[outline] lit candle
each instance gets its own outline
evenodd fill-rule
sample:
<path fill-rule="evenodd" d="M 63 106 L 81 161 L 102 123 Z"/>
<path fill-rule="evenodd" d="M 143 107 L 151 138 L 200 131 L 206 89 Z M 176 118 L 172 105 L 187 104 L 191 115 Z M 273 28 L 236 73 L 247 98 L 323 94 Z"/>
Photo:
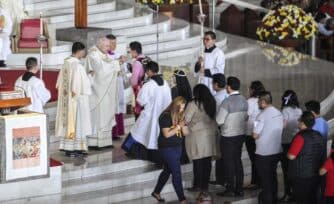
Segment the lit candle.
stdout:
<path fill-rule="evenodd" d="M 199 0 L 200 14 L 202 15 L 203 14 L 202 1 L 203 0 Z"/>
<path fill-rule="evenodd" d="M 40 35 L 43 35 L 43 25 L 42 12 L 40 12 Z"/>

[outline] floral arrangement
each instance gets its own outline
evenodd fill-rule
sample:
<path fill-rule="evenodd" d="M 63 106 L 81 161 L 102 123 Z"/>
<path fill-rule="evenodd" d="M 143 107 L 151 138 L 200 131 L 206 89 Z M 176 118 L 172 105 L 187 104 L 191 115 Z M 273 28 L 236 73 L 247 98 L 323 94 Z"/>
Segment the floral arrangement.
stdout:
<path fill-rule="evenodd" d="M 317 33 L 317 24 L 311 15 L 306 14 L 304 10 L 303 10 L 297 6 L 293 5 L 286 5 L 288 6 L 283 6 L 271 11 L 263 18 L 262 23 L 257 29 L 256 33 L 260 40 L 264 41 L 271 40 L 297 39 L 309 40 L 313 36 Z"/>
<path fill-rule="evenodd" d="M 144 4 L 148 4 L 165 5 L 182 4 L 192 4 L 193 2 L 193 0 L 137 0 L 137 2 Z"/>
<path fill-rule="evenodd" d="M 160 69 L 164 79 L 171 85 L 173 84 L 173 78 L 175 69 L 176 70 L 180 70 L 184 71 L 184 72 L 188 77 L 190 73 L 190 65 L 183 65 L 174 67 L 162 65 L 160 65 Z"/>
<path fill-rule="evenodd" d="M 308 56 L 303 54 L 295 51 L 278 46 L 265 43 L 261 43 L 262 51 L 266 58 L 273 63 L 277 64 L 282 66 L 289 67 L 297 65 L 304 59 L 308 59 L 310 57 Z"/>

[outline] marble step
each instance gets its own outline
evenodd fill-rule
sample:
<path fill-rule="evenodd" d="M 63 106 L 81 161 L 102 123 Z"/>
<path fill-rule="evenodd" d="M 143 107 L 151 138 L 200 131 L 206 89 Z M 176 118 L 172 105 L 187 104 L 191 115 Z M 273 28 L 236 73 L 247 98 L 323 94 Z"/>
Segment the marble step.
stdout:
<path fill-rule="evenodd" d="M 70 8 L 70 7 L 74 8 L 74 5 L 75 1 L 63 0 L 57 0 L 53 1 L 45 1 L 26 3 L 25 6 L 25 10 L 29 13 L 43 12 L 43 11 L 45 12 L 49 10 L 59 9 L 64 8 Z M 97 0 L 89 0 L 87 1 L 88 5 L 92 5 L 97 3 Z"/>
<path fill-rule="evenodd" d="M 88 6 L 88 14 L 92 14 L 95 13 L 112 11 L 116 9 L 116 2 L 114 1 L 110 1 L 112 2 L 97 4 L 93 4 Z M 61 16 L 64 15 L 74 14 L 74 7 L 69 7 L 71 8 L 64 8 L 60 9 L 48 10 L 46 14 L 45 12 L 43 15 L 44 17 L 49 19 L 52 17 L 58 17 L 58 19 L 61 19 Z M 37 12 L 30 13 L 30 17 L 31 16 L 39 17 L 39 13 L 38 12 Z M 51 22 L 52 22 L 52 20 L 48 20 Z"/>

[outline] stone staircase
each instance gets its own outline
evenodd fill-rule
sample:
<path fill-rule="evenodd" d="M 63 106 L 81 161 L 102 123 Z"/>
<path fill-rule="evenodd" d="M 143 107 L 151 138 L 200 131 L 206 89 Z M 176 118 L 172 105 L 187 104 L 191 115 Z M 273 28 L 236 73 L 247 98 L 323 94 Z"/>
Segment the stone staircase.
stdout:
<path fill-rule="evenodd" d="M 201 42 L 200 35 L 200 26 L 196 24 L 192 25 L 185 21 L 178 19 L 172 19 L 161 14 L 157 19 L 152 10 L 142 5 L 135 4 L 133 0 L 124 1 L 116 0 L 88 0 L 88 23 L 90 27 L 107 28 L 112 29 L 112 33 L 118 36 L 118 52 L 126 55 L 126 48 L 129 42 L 136 40 L 143 43 L 143 52 L 147 55 L 154 59 L 156 58 L 156 45 L 157 41 L 156 34 L 157 28 L 159 31 L 159 59 L 167 61 L 170 58 L 177 58 L 181 59 L 185 56 L 189 57 L 186 61 L 191 62 L 200 51 L 200 46 Z M 51 52 L 44 55 L 44 66 L 47 68 L 59 68 L 63 62 L 64 58 L 70 55 L 71 43 L 58 41 L 56 39 L 56 30 L 74 26 L 74 1 L 62 0 L 24 0 L 25 7 L 30 17 L 38 17 L 42 11 L 47 23 L 51 39 L 53 39 Z M 7 64 L 11 67 L 22 67 L 26 58 L 29 56 L 39 57 L 39 53 L 33 54 L 17 53 L 9 56 Z M 218 38 L 217 45 L 221 47 L 226 45 L 226 37 L 222 32 L 217 32 Z"/>

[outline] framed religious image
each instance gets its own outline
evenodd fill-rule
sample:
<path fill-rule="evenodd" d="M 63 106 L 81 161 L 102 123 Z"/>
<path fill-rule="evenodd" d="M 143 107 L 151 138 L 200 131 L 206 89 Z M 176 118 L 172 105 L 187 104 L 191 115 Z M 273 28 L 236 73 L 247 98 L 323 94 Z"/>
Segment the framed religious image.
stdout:
<path fill-rule="evenodd" d="M 0 182 L 7 182 L 23 180 L 28 180 L 36 178 L 46 177 L 49 175 L 48 152 L 48 145 L 46 123 L 46 115 L 35 113 L 28 113 L 16 115 L 0 116 L 0 129 L 1 157 Z"/>

